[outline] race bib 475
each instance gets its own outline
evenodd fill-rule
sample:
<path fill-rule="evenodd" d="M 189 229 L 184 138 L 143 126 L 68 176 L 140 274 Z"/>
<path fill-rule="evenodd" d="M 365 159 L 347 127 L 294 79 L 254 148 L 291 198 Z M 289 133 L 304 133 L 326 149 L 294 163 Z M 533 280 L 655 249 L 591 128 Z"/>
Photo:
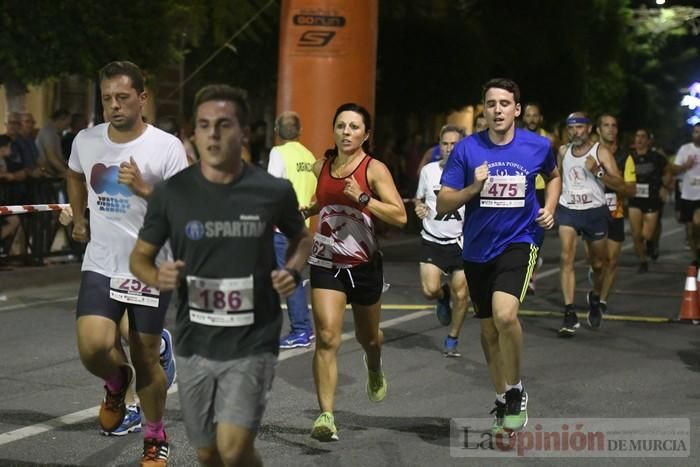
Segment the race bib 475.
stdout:
<path fill-rule="evenodd" d="M 512 208 L 523 207 L 525 202 L 526 177 L 522 175 L 516 175 L 512 176 L 489 176 L 485 182 L 480 194 L 480 207 L 507 208 Z"/>

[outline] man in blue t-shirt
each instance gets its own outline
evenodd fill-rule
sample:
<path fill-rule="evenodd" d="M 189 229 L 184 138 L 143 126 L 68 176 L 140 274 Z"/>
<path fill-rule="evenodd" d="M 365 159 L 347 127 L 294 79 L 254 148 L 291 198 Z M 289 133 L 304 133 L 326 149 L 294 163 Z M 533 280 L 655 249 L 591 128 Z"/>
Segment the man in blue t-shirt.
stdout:
<path fill-rule="evenodd" d="M 521 111 L 519 86 L 513 80 L 500 78 L 488 81 L 483 88 L 484 111 L 489 129 L 474 134 L 457 144 L 443 172 L 437 203 L 438 215 L 465 206 L 463 255 L 465 273 L 476 315 L 480 320 L 482 346 L 497 395 L 493 433 L 520 431 L 527 422 L 527 395 L 520 378 L 520 357 L 522 349 L 522 332 L 517 315 L 520 304 L 525 296 L 538 253 L 537 240 L 543 229 L 551 229 L 554 223 L 553 216 L 561 190 L 561 181 L 549 140 L 526 130 L 516 129 L 515 122 Z M 535 177 L 540 173 L 546 181 L 546 197 L 544 206 L 540 207 L 535 196 Z"/>

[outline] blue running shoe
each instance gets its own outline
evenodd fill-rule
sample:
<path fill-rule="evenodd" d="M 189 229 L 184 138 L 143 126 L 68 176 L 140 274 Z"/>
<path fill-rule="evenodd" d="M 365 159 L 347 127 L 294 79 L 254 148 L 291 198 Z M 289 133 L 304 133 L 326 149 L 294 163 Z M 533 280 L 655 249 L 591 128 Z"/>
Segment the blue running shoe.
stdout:
<path fill-rule="evenodd" d="M 163 341 L 165 342 L 165 347 L 163 351 L 160 355 L 160 363 L 166 373 L 167 383 L 166 390 L 170 388 L 176 378 L 176 364 L 174 356 L 172 338 L 171 334 L 167 329 L 163 329 L 161 336 Z"/>
<path fill-rule="evenodd" d="M 113 431 L 109 432 L 105 431 L 100 432 L 105 436 L 123 436 L 132 433 L 137 433 L 141 431 L 141 416 L 140 409 L 137 405 L 133 404 L 127 407 L 125 415 L 119 427 Z"/>
<path fill-rule="evenodd" d="M 458 338 L 454 338 L 448 335 L 444 340 L 444 349 L 443 353 L 445 357 L 461 357 L 461 353 L 457 350 L 458 342 Z"/>
<path fill-rule="evenodd" d="M 450 304 L 450 290 L 446 283 L 442 286 L 443 294 L 443 298 L 437 300 L 436 312 L 438 320 L 442 325 L 446 326 L 451 323 L 451 314 L 452 312 Z"/>
<path fill-rule="evenodd" d="M 308 347 L 311 345 L 311 341 L 315 338 L 313 331 L 308 332 L 291 332 L 280 340 L 280 349 L 289 349 L 301 347 Z"/>

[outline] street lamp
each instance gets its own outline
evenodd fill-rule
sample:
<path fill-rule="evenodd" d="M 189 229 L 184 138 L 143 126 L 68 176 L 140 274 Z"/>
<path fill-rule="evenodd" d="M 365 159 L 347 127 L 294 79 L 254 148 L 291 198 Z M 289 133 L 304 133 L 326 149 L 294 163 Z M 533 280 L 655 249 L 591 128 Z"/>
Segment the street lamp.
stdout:
<path fill-rule="evenodd" d="M 665 4 L 667 2 L 664 0 L 656 0 L 655 4 L 660 5 L 660 6 Z"/>

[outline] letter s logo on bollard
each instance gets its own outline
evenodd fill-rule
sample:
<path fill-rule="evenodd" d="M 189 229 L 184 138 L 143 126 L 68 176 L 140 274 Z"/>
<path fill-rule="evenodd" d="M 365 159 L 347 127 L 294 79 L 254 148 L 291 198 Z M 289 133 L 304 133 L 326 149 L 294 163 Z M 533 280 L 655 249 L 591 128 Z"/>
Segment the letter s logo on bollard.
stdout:
<path fill-rule="evenodd" d="M 330 43 L 330 42 L 337 33 L 333 31 L 322 31 L 306 30 L 300 37 L 298 44 L 298 46 L 303 47 L 324 47 Z"/>

